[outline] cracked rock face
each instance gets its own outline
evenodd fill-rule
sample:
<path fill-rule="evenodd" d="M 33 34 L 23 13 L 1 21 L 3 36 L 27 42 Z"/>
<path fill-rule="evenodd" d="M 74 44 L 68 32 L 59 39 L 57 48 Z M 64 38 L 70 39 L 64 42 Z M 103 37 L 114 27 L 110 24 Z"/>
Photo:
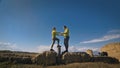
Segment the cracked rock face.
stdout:
<path fill-rule="evenodd" d="M 68 63 L 79 62 L 85 62 L 89 61 L 90 57 L 89 54 L 88 54 L 85 52 L 67 52 L 62 55 L 62 59 L 63 63 L 67 63 L 66 64 Z"/>
<path fill-rule="evenodd" d="M 32 59 L 33 63 L 36 63 L 42 65 L 51 65 L 56 63 L 56 57 L 57 53 L 53 51 L 46 51 L 37 55 L 33 58 Z"/>
<path fill-rule="evenodd" d="M 116 42 L 118 43 L 110 43 L 106 45 L 101 48 L 101 52 L 107 52 L 108 54 L 108 56 L 113 57 L 114 57 L 120 61 L 120 42 Z"/>

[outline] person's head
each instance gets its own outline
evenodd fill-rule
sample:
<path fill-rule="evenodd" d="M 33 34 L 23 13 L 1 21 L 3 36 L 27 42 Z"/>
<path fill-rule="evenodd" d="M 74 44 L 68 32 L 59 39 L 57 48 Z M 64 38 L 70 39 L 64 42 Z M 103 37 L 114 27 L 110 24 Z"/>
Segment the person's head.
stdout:
<path fill-rule="evenodd" d="M 56 30 L 55 26 L 54 28 L 53 26 L 53 30 Z"/>
<path fill-rule="evenodd" d="M 68 27 L 64 25 L 64 29 L 66 29 Z"/>

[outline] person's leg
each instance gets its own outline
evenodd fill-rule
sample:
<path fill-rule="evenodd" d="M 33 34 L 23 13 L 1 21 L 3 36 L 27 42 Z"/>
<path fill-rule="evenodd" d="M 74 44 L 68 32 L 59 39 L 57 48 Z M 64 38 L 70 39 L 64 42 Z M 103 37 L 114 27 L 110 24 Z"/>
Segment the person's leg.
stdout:
<path fill-rule="evenodd" d="M 66 38 L 64 38 L 64 45 L 66 50 L 65 51 L 67 50 L 66 43 Z"/>
<path fill-rule="evenodd" d="M 56 37 L 57 43 L 59 46 L 59 41 L 61 41 L 57 38 Z"/>
<path fill-rule="evenodd" d="M 66 50 L 68 53 L 69 41 L 69 37 L 66 37 Z"/>
<path fill-rule="evenodd" d="M 51 49 L 53 49 L 53 46 L 55 42 L 55 39 L 52 39 L 52 42 Z"/>

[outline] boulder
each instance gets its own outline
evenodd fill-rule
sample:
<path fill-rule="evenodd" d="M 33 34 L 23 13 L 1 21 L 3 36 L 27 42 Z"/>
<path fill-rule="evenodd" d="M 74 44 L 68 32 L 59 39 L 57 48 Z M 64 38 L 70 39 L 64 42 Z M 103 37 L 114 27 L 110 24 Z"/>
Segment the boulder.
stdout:
<path fill-rule="evenodd" d="M 62 62 L 66 64 L 68 63 L 79 62 L 86 62 L 90 60 L 90 56 L 85 52 L 67 52 L 63 54 L 62 57 Z"/>
<path fill-rule="evenodd" d="M 41 65 L 51 65 L 56 64 L 56 59 L 57 53 L 54 51 L 46 51 L 37 55 L 33 58 L 32 59 L 33 63 L 35 63 Z"/>

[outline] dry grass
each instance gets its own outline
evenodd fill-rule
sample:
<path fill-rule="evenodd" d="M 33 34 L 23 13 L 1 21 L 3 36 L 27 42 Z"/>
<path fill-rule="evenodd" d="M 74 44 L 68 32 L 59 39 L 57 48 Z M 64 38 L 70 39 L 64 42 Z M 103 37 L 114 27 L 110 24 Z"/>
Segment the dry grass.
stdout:
<path fill-rule="evenodd" d="M 120 64 L 113 64 L 99 63 L 71 63 L 73 64 L 64 65 L 56 66 L 52 66 L 46 68 L 120 68 Z"/>
<path fill-rule="evenodd" d="M 114 64 L 100 63 L 99 62 L 95 63 L 88 62 L 86 63 L 75 63 L 64 65 L 60 65 L 48 66 L 44 66 L 32 64 L 33 65 L 28 64 L 30 65 L 26 64 L 16 64 L 6 63 L 0 64 L 0 68 L 120 68 L 120 64 Z"/>

